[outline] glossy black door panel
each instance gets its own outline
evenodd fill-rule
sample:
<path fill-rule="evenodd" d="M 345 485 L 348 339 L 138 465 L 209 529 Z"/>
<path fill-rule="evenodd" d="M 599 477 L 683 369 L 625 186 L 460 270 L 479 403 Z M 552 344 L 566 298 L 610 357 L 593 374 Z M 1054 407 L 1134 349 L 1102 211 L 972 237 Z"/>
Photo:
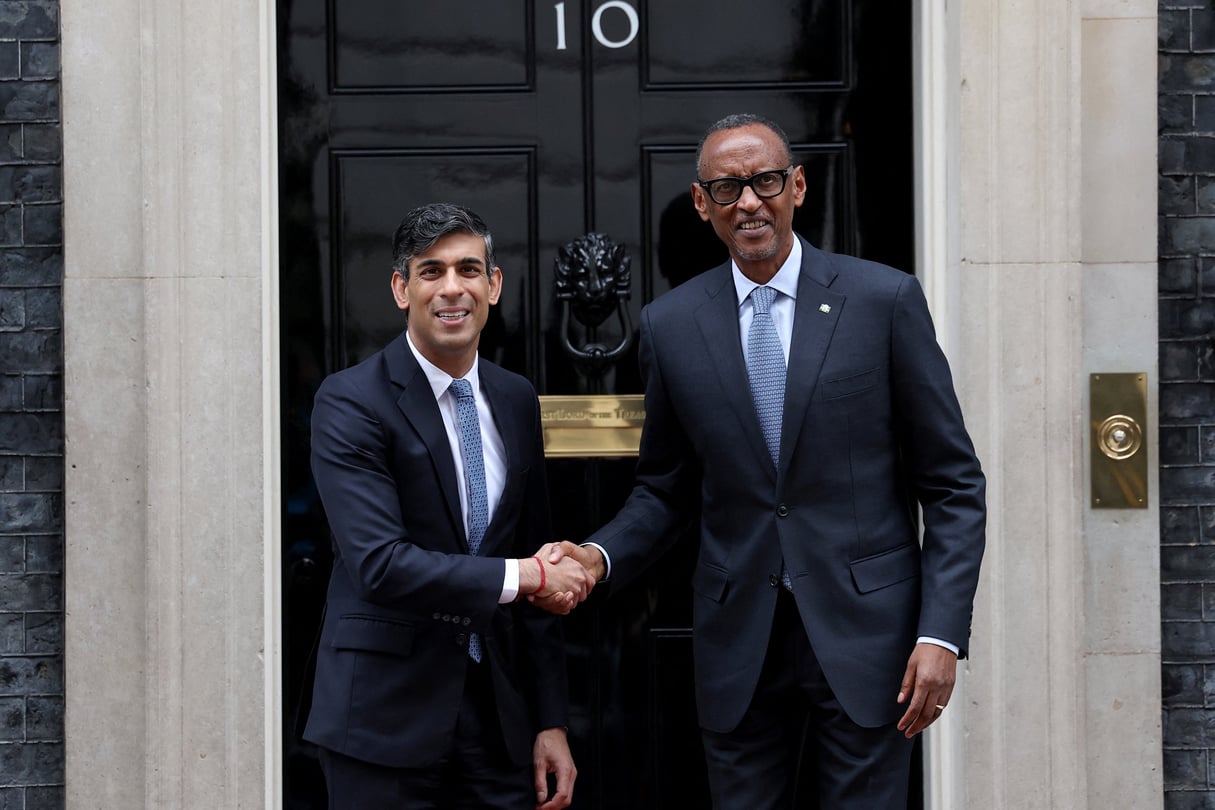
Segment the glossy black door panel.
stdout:
<path fill-rule="evenodd" d="M 293 709 L 303 686 L 303 664 L 316 629 L 329 563 L 327 527 L 308 469 L 308 420 L 313 391 L 323 375 L 367 356 L 405 327 L 389 293 L 391 233 L 413 205 L 440 199 L 464 203 L 481 213 L 492 229 L 506 287 L 482 338 L 482 354 L 529 377 L 543 394 L 640 393 L 634 330 L 644 303 L 727 258 L 724 248 L 690 205 L 696 147 L 705 126 L 729 112 L 756 112 L 784 125 L 809 189 L 793 225 L 814 244 L 910 268 L 912 254 L 910 10 L 871 0 L 495 0 L 278 0 L 284 524 L 284 705 Z M 708 807 L 691 681 L 689 577 L 697 554 L 693 533 L 680 539 L 642 580 L 608 594 L 602 588 L 566 621 L 573 707 L 571 741 L 580 770 L 575 808 Z M 612 317 L 593 329 L 573 321 L 565 332 L 574 342 L 633 343 L 616 365 L 599 374 L 564 349 L 554 265 L 561 247 L 590 232 L 606 233 L 632 259 L 627 331 Z M 548 462 L 553 518 L 558 537 L 579 540 L 611 516 L 632 488 L 633 459 L 561 459 Z M 291 737 L 286 748 L 287 808 L 323 808 L 314 754 Z"/>
<path fill-rule="evenodd" d="M 332 64 L 332 88 L 335 93 L 363 92 L 368 93 L 423 92 L 475 89 L 499 91 L 526 91 L 531 89 L 533 45 L 531 3 L 526 0 L 444 0 L 438 3 L 395 0 L 330 0 L 328 35 Z"/>
<path fill-rule="evenodd" d="M 794 89 L 844 88 L 850 81 L 849 5 L 835 0 L 811 0 L 799 3 L 740 3 L 735 0 L 651 0 L 643 4 L 645 17 L 642 64 L 645 90 L 680 89 L 732 89 L 769 87 L 784 90 Z"/>

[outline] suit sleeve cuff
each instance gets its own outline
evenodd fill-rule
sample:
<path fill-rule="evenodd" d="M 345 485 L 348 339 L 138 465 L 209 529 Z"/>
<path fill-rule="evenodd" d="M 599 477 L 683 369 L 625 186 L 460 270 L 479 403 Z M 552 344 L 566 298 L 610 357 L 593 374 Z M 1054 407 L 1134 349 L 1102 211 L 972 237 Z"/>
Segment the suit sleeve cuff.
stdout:
<path fill-rule="evenodd" d="M 917 637 L 917 643 L 927 643 L 942 647 L 958 655 L 960 651 L 959 647 L 946 641 L 932 637 L 924 636 Z"/>
<path fill-rule="evenodd" d="M 505 564 L 504 582 L 502 592 L 497 603 L 502 604 L 513 602 L 517 598 L 519 590 L 519 563 L 518 559 L 508 558 L 504 560 Z"/>

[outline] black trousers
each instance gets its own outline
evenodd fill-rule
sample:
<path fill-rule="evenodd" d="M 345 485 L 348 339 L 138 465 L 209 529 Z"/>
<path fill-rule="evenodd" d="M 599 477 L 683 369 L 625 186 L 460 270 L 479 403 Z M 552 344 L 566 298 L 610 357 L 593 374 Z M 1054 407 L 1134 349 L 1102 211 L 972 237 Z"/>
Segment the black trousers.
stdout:
<path fill-rule="evenodd" d="M 326 779 L 330 810 L 523 810 L 533 810 L 537 802 L 530 769 L 512 763 L 505 749 L 487 665 L 470 662 L 454 740 L 451 747 L 436 765 L 423 768 L 395 768 L 365 762 L 323 748 L 319 750 L 320 762 Z"/>
<path fill-rule="evenodd" d="M 714 810 L 791 810 L 797 796 L 817 796 L 800 806 L 825 810 L 906 810 L 913 745 L 893 724 L 869 729 L 853 723 L 835 699 L 809 643 L 792 595 L 781 588 L 761 678 L 752 703 L 737 729 L 725 735 L 702 730 Z M 803 744 L 814 771 L 804 776 L 814 785 L 797 787 L 798 769 L 803 756 Z"/>

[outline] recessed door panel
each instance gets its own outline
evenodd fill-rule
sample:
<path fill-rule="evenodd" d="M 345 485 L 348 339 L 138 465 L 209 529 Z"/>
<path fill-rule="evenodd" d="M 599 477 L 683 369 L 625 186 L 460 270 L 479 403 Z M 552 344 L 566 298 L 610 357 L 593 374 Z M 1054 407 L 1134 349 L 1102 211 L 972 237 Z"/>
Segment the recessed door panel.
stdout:
<path fill-rule="evenodd" d="M 334 92 L 392 93 L 397 92 L 438 92 L 472 89 L 501 91 L 530 89 L 533 48 L 533 31 L 529 11 L 532 4 L 523 0 L 444 0 L 438 3 L 412 0 L 331 0 L 328 31 Z"/>
<path fill-rule="evenodd" d="M 765 86 L 782 89 L 844 88 L 850 81 L 849 5 L 835 0 L 810 0 L 800 3 L 739 3 L 735 0 L 651 0 L 644 4 L 645 90 L 698 89 Z"/>

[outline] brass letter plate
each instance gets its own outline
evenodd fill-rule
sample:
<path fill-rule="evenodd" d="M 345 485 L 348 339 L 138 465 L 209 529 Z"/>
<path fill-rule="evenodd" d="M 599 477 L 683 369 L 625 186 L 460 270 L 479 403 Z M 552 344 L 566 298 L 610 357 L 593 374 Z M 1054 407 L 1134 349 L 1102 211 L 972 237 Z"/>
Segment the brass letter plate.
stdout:
<path fill-rule="evenodd" d="M 1146 373 L 1102 373 L 1090 375 L 1091 465 L 1092 508 L 1146 508 L 1148 504 L 1147 479 L 1147 452 L 1145 444 L 1147 425 Z"/>
<path fill-rule="evenodd" d="M 577 457 L 637 457 L 642 427 L 644 421 L 644 397 L 640 395 L 611 395 L 539 396 L 546 458 Z"/>

